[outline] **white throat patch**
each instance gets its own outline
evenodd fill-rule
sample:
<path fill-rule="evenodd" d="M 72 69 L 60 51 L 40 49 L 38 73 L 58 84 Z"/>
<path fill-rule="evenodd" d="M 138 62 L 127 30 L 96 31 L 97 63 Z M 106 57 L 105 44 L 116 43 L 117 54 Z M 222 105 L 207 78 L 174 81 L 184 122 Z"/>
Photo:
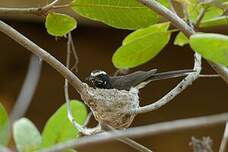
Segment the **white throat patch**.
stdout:
<path fill-rule="evenodd" d="M 95 77 L 102 74 L 106 75 L 108 74 L 104 71 L 95 71 L 97 72 L 93 72 L 92 71 L 91 76 Z"/>

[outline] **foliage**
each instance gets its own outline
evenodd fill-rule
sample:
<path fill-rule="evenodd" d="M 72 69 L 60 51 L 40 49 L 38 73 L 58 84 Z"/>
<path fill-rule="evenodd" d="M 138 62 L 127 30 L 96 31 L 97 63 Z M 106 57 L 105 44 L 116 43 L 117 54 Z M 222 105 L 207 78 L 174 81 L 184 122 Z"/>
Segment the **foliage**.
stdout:
<path fill-rule="evenodd" d="M 0 146 L 2 145 L 4 145 L 2 146 L 7 145 L 9 139 L 9 135 L 8 133 L 9 129 L 9 125 L 8 116 L 6 111 L 2 104 L 0 102 Z"/>
<path fill-rule="evenodd" d="M 190 45 L 194 51 L 195 51 L 201 54 L 203 57 L 216 63 L 222 64 L 227 67 L 228 67 L 228 36 L 222 35 L 223 34 L 205 33 L 197 33 L 199 34 L 195 34 L 190 37 Z"/>
<path fill-rule="evenodd" d="M 32 122 L 26 118 L 21 118 L 21 119 L 15 122 L 13 126 L 13 134 L 15 141 L 17 149 L 20 152 L 29 152 L 33 151 L 38 150 L 39 147 L 41 143 L 41 136 L 38 130 Z"/>
<path fill-rule="evenodd" d="M 223 9 L 215 6 L 213 5 L 207 5 L 206 7 L 204 3 L 201 3 L 197 0 L 190 0 L 190 4 L 189 2 L 187 9 L 188 7 L 188 13 L 190 14 L 190 18 L 192 22 L 195 22 L 198 16 L 200 11 L 204 8 L 206 9 L 205 16 L 204 14 L 203 21 L 206 20 L 214 18 L 222 15 L 223 13 Z"/>
<path fill-rule="evenodd" d="M 96 21 L 100 21 L 106 24 L 116 28 L 125 29 L 132 29 L 132 30 L 141 28 L 146 27 L 153 24 L 158 22 L 159 20 L 159 16 L 148 8 L 144 6 L 135 0 L 74 0 L 72 9 L 76 12 L 83 16 Z"/>
<path fill-rule="evenodd" d="M 189 43 L 189 39 L 181 32 L 179 32 L 175 39 L 174 44 L 180 46 L 184 46 L 184 45 Z"/>
<path fill-rule="evenodd" d="M 18 151 L 21 152 L 29 152 L 36 151 L 40 149 L 52 146 L 58 143 L 64 142 L 71 139 L 77 139 L 80 135 L 78 131 L 71 123 L 67 117 L 67 109 L 66 104 L 64 104 L 50 117 L 45 126 L 42 135 L 40 133 L 36 127 L 31 121 L 26 118 L 22 118 L 17 121 L 13 124 L 13 135 L 16 145 Z M 87 110 L 85 106 L 82 102 L 75 100 L 71 100 L 70 104 L 71 106 L 72 112 L 75 119 L 78 123 L 82 125 L 85 121 L 87 116 Z M 1 141 L 5 146 L 8 141 L 8 136 L 6 136 L 8 132 L 8 121 L 6 113 L 3 107 L 0 104 L 0 113 L 1 117 L 0 121 Z M 65 151 L 74 152 L 75 150 L 73 149 L 69 149 Z"/>
<path fill-rule="evenodd" d="M 48 147 L 56 144 L 62 142 L 72 139 L 75 139 L 79 137 L 79 134 L 77 129 L 72 125 L 70 121 L 67 117 L 67 109 L 66 104 L 64 104 L 50 117 L 46 124 L 42 133 L 42 143 L 41 147 Z M 81 102 L 76 100 L 72 100 L 71 103 L 71 107 L 73 115 L 75 119 L 79 124 L 83 124 L 87 116 L 87 111 L 85 105 Z"/>
<path fill-rule="evenodd" d="M 123 41 L 122 45 L 113 53 L 112 61 L 115 67 L 121 69 L 127 69 L 136 67 L 149 61 L 155 57 L 169 41 L 171 33 L 168 30 L 168 23 L 158 24 L 160 16 L 153 12 L 148 8 L 143 5 L 136 0 L 118 0 L 114 1 L 106 0 L 73 0 L 71 4 L 72 10 L 80 15 L 92 20 L 103 22 L 105 24 L 115 28 L 132 30 L 136 30 L 129 34 Z M 210 27 L 228 24 L 226 16 L 222 14 L 228 5 L 225 6 L 226 0 L 219 1 L 215 0 L 209 1 L 204 0 L 200 1 L 196 0 L 176 0 L 176 1 L 185 5 L 190 16 L 190 20 L 195 23 L 202 9 L 206 9 L 205 14 L 199 26 L 200 27 Z M 75 28 L 76 28 L 77 22 L 67 15 L 50 12 L 46 19 L 46 28 L 50 35 L 57 36 L 63 36 Z M 182 46 L 189 43 L 188 38 L 184 36 L 184 34 L 180 32 L 173 43 L 176 45 Z M 159 0 L 160 3 L 167 7 L 169 7 L 167 0 Z M 212 61 L 217 62 L 217 60 L 212 59 Z M 222 55 L 221 53 L 216 55 Z M 218 63 L 221 63 L 220 59 Z"/>
<path fill-rule="evenodd" d="M 47 15 L 45 25 L 48 33 L 53 36 L 64 36 L 68 33 L 73 30 L 77 27 L 77 23 L 75 19 L 67 15 L 58 13 L 51 12 Z"/>
<path fill-rule="evenodd" d="M 125 69 L 134 68 L 148 62 L 156 56 L 168 43 L 172 32 L 169 28 L 170 22 L 159 23 L 161 17 L 160 16 L 143 5 L 136 0 L 74 0 L 71 4 L 71 8 L 75 13 L 92 20 L 101 22 L 109 26 L 120 29 L 135 30 L 125 37 L 120 47 L 113 53 L 112 61 L 115 67 L 121 69 Z M 51 116 L 47 122 L 41 135 L 39 131 L 33 123 L 25 117 L 15 122 L 13 126 L 13 135 L 16 145 L 18 151 L 23 152 L 29 152 L 52 146 L 58 143 L 64 142 L 71 139 L 76 139 L 79 137 L 79 133 L 67 118 L 67 109 L 65 103 Z M 225 66 L 228 67 L 228 36 L 214 33 L 197 33 L 188 38 L 181 32 L 179 32 L 175 39 L 174 44 L 182 47 L 188 43 L 194 51 L 199 53 L 206 59 Z M 185 4 L 192 23 L 196 23 L 199 13 L 204 9 L 206 10 L 205 15 L 199 25 L 200 28 L 209 27 L 213 27 L 223 25 L 228 25 L 228 20 L 223 11 L 228 8 L 227 4 L 227 0 L 212 0 L 208 1 L 204 0 L 174 0 L 177 2 Z M 57 13 L 51 11 L 48 12 L 45 22 L 45 26 L 49 34 L 53 36 L 63 36 L 77 28 L 77 21 L 69 15 Z M 0 103 L 0 145 L 7 145 L 9 138 L 8 132 L 9 128 L 9 125 L 7 113 L 3 106 Z M 83 124 L 87 116 L 87 111 L 85 105 L 81 102 L 75 100 L 71 100 L 71 107 L 74 117 L 79 124 Z M 169 7 L 167 0 L 159 0 L 164 6 Z M 70 152 L 75 150 L 69 149 Z"/>
<path fill-rule="evenodd" d="M 126 69 L 135 67 L 144 63 L 150 60 L 157 55 L 168 42 L 170 37 L 170 32 L 168 31 L 169 23 L 165 23 L 161 24 L 157 24 L 150 26 L 149 27 L 137 30 L 126 37 L 123 41 L 122 45 L 114 54 L 112 59 L 113 63 L 117 68 Z"/>

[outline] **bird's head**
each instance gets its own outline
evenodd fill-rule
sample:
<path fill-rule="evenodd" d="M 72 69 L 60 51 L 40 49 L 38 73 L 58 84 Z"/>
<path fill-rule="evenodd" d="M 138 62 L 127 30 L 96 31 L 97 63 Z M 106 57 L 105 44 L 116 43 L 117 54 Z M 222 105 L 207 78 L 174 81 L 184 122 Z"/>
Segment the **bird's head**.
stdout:
<path fill-rule="evenodd" d="M 110 82 L 110 78 L 108 74 L 104 71 L 100 70 L 93 70 L 90 74 L 90 76 L 86 78 L 86 81 L 88 81 L 90 86 L 96 88 L 111 89 L 112 87 Z"/>

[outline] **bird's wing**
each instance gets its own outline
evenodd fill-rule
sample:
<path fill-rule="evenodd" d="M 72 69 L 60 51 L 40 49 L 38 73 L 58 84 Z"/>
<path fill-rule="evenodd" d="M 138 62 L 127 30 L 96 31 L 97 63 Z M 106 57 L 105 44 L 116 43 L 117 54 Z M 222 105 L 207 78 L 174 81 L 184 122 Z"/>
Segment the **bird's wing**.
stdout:
<path fill-rule="evenodd" d="M 122 76 L 119 76 L 111 77 L 110 82 L 111 80 L 112 87 L 121 90 L 128 90 L 132 87 L 136 87 L 139 89 L 143 88 L 146 85 L 152 81 L 164 79 L 179 77 L 188 75 L 190 73 L 195 71 L 191 69 L 183 70 L 170 71 L 168 72 L 156 73 L 157 70 L 155 69 L 148 71 L 140 71 L 134 72 L 130 74 Z"/>
<path fill-rule="evenodd" d="M 134 87 L 138 85 L 140 83 L 146 80 L 157 72 L 157 69 L 153 69 L 149 71 L 138 71 L 131 73 L 127 75 L 119 76 L 114 76 L 110 78 L 111 83 L 113 88 L 115 88 L 121 90 L 128 90 L 132 87 Z"/>
<path fill-rule="evenodd" d="M 146 79 L 145 80 L 144 82 L 140 83 L 136 86 L 139 90 L 140 89 L 144 87 L 149 83 L 152 81 L 165 79 L 174 78 L 178 77 L 185 76 L 192 72 L 196 72 L 195 71 L 191 69 L 187 69 L 185 70 L 180 70 L 165 72 L 158 73 L 152 74 Z"/>

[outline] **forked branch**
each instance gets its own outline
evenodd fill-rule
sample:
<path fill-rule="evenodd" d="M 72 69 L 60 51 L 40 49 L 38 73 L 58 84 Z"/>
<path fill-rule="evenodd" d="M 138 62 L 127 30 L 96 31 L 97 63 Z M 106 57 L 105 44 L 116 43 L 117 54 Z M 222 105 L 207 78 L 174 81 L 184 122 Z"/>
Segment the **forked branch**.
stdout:
<path fill-rule="evenodd" d="M 178 16 L 167 8 L 162 5 L 158 2 L 154 0 L 138 0 L 138 1 L 154 11 L 168 20 L 176 27 L 181 31 L 188 37 L 189 37 L 195 33 L 194 29 L 191 27 Z M 210 64 L 213 68 L 223 79 L 227 84 L 228 82 L 228 68 L 225 67 L 221 65 L 211 62 L 210 63 Z"/>

